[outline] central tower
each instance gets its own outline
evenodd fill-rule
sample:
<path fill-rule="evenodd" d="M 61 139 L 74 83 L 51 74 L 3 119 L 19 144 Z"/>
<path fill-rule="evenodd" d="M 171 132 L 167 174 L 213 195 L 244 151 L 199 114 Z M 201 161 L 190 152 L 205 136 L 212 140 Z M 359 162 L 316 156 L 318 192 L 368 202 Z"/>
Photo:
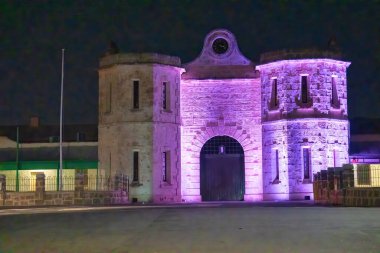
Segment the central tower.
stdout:
<path fill-rule="evenodd" d="M 201 54 L 193 61 L 184 65 L 185 72 L 182 76 L 180 93 L 181 97 L 181 188 L 183 201 L 220 200 L 262 200 L 261 131 L 261 93 L 259 76 L 253 63 L 241 54 L 235 36 L 227 30 L 218 29 L 211 32 L 206 36 Z M 210 143 L 218 143 L 213 153 L 205 154 L 201 151 L 207 149 Z M 227 148 L 232 141 L 228 140 L 235 140 L 235 146 L 240 146 L 242 151 L 234 154 L 235 150 Z M 219 189 L 218 181 L 226 187 L 240 189 L 241 198 L 237 189 L 236 192 Z M 207 179 L 201 175 L 210 175 Z M 241 154 L 243 159 L 238 158 Z M 233 155 L 237 157 L 234 161 Z M 209 190 L 204 191 L 200 188 Z M 212 140 L 220 140 L 216 142 Z M 204 158 L 208 155 L 208 159 Z"/>

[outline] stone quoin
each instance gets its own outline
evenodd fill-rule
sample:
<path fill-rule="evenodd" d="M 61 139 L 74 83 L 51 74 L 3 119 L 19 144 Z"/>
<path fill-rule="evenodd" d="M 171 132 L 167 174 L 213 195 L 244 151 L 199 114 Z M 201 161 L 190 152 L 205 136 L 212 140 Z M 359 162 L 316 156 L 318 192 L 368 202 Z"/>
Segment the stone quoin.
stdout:
<path fill-rule="evenodd" d="M 326 50 L 288 50 L 261 54 L 260 64 L 255 64 L 240 53 L 235 36 L 227 30 L 219 29 L 210 32 L 205 38 L 202 52 L 194 61 L 182 65 L 179 58 L 151 53 L 109 53 L 100 59 L 99 78 L 99 135 L 98 139 L 99 173 L 110 176 L 123 171 L 130 177 L 130 199 L 139 202 L 195 202 L 207 200 L 242 200 L 247 201 L 313 199 L 312 184 L 313 174 L 323 169 L 348 163 L 349 127 L 347 116 L 347 87 L 346 70 L 350 63 L 342 60 L 338 52 Z"/>

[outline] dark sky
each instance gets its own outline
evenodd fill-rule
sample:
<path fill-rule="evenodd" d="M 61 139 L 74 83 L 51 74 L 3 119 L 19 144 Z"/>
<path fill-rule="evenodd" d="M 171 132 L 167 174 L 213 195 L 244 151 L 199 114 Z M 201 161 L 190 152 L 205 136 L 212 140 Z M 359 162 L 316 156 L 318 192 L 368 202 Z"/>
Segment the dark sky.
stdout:
<path fill-rule="evenodd" d="M 228 28 L 237 38 L 241 52 L 253 61 L 258 62 L 260 53 L 287 48 L 325 47 L 329 38 L 334 35 L 347 59 L 352 62 L 348 72 L 349 117 L 380 117 L 380 1 L 375 0 L 335 1 L 200 1 L 95 1 L 59 1 L 8 1 L 0 0 L 0 125 L 26 124 L 31 116 L 36 115 L 40 117 L 43 124 L 59 123 L 59 105 L 61 48 L 66 48 L 65 95 L 65 123 L 97 123 L 98 86 L 97 75 L 98 58 L 106 51 L 110 39 L 116 41 L 122 52 L 155 52 L 179 56 L 183 63 L 193 60 L 201 51 L 205 35 L 211 30 L 217 28 Z"/>

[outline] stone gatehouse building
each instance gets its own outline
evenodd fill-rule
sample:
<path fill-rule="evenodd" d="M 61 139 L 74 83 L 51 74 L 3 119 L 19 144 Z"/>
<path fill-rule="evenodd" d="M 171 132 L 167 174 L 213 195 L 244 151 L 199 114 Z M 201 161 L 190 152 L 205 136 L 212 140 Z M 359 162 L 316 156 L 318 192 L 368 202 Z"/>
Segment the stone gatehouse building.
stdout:
<path fill-rule="evenodd" d="M 217 29 L 206 35 L 202 52 L 194 61 L 182 65 L 179 58 L 151 53 L 134 54 L 114 53 L 100 58 L 99 81 L 99 125 L 98 148 L 100 173 L 108 175 L 124 172 L 130 176 L 130 199 L 137 201 L 170 202 L 182 202 L 243 200 L 248 201 L 302 199 L 313 198 L 312 187 L 313 174 L 323 169 L 348 163 L 349 125 L 347 118 L 347 89 L 346 70 L 350 63 L 342 60 L 337 52 L 329 50 L 300 50 L 280 51 L 262 54 L 259 64 L 255 64 L 240 53 L 235 36 L 227 30 Z"/>

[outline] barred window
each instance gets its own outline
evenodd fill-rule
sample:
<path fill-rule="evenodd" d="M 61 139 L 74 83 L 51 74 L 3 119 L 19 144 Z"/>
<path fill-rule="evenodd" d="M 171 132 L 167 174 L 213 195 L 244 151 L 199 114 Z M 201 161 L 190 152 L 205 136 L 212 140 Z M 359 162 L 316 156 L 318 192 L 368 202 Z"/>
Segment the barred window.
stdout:
<path fill-rule="evenodd" d="M 162 153 L 162 181 L 165 182 L 169 182 L 170 176 L 170 151 L 166 151 Z"/>
<path fill-rule="evenodd" d="M 333 165 L 334 167 L 338 167 L 339 166 L 339 162 L 338 151 L 334 149 L 333 152 Z"/>
<path fill-rule="evenodd" d="M 311 162 L 310 155 L 310 148 L 303 148 L 302 152 L 303 156 L 303 169 L 304 179 L 310 179 L 310 173 L 311 165 L 310 167 Z"/>
<path fill-rule="evenodd" d="M 357 167 L 357 181 L 358 185 L 369 185 L 371 184 L 370 171 L 370 165 L 368 164 L 358 164 Z"/>
<path fill-rule="evenodd" d="M 170 110 L 170 95 L 169 97 L 170 91 L 170 87 L 168 82 L 163 82 L 162 85 L 162 108 L 165 110 Z"/>
<path fill-rule="evenodd" d="M 272 156 L 272 169 L 273 181 L 275 182 L 279 180 L 279 153 L 278 149 L 273 149 Z"/>
<path fill-rule="evenodd" d="M 139 109 L 139 82 L 138 80 L 134 80 L 133 83 L 133 109 Z"/>
<path fill-rule="evenodd" d="M 204 154 L 243 154 L 244 152 L 239 142 L 232 138 L 228 136 L 216 136 L 207 141 L 207 142 L 202 148 L 201 153 Z M 223 148 L 220 147 L 223 146 Z"/>
<path fill-rule="evenodd" d="M 133 182 L 138 182 L 139 180 L 139 153 L 138 151 L 134 151 L 133 154 Z"/>

